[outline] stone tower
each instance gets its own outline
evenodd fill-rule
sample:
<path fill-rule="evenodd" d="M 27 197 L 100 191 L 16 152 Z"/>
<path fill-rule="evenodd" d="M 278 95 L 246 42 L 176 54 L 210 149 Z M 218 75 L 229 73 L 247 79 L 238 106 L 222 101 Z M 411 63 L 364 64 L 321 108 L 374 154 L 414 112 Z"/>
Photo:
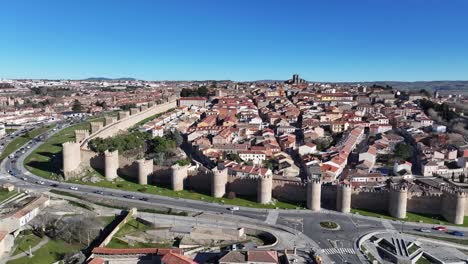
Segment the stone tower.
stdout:
<path fill-rule="evenodd" d="M 140 109 L 138 108 L 130 108 L 130 115 L 133 115 L 138 113 Z"/>
<path fill-rule="evenodd" d="M 118 114 L 118 120 L 121 120 L 130 116 L 130 113 L 127 111 L 119 111 Z"/>
<path fill-rule="evenodd" d="M 313 179 L 307 183 L 307 206 L 310 210 L 315 211 L 320 211 L 321 207 L 321 191 L 322 183 L 320 179 Z"/>
<path fill-rule="evenodd" d="M 114 151 L 105 151 L 104 153 L 105 161 L 104 159 L 105 171 L 105 176 L 106 180 L 111 181 L 117 178 L 118 177 L 117 172 L 119 165 L 118 149 Z"/>
<path fill-rule="evenodd" d="M 220 198 L 224 196 L 226 192 L 226 186 L 228 178 L 228 173 L 227 169 L 219 170 L 218 168 L 214 168 L 216 169 L 213 169 L 212 182 L 212 186 L 211 184 L 212 190 L 212 196 L 216 198 Z"/>
<path fill-rule="evenodd" d="M 107 116 L 105 118 L 105 126 L 107 126 L 115 122 L 116 122 L 116 118 L 115 117 Z"/>
<path fill-rule="evenodd" d="M 408 199 L 407 186 L 405 185 L 398 185 L 396 186 L 392 186 L 390 189 L 389 211 L 389 214 L 393 217 L 402 219 L 406 218 L 407 206 L 407 197 Z"/>
<path fill-rule="evenodd" d="M 87 130 L 75 130 L 75 141 L 76 143 L 80 143 L 85 139 L 88 137 L 89 137 L 89 131 Z"/>
<path fill-rule="evenodd" d="M 63 170 L 65 178 L 67 179 L 78 169 L 81 162 L 81 159 L 80 144 L 75 142 L 66 142 L 62 144 L 63 150 L 62 154 L 63 156 Z"/>
<path fill-rule="evenodd" d="M 149 176 L 153 171 L 153 162 L 154 161 L 150 160 L 141 159 L 137 161 L 138 169 L 138 183 L 143 185 L 147 185 Z"/>
<path fill-rule="evenodd" d="M 188 174 L 188 166 L 181 166 L 177 164 L 176 164 L 171 167 L 172 174 L 171 175 L 171 180 L 172 190 L 176 191 L 180 191 L 184 189 L 184 180 L 187 178 Z"/>
<path fill-rule="evenodd" d="M 337 194 L 336 207 L 337 211 L 344 213 L 350 213 L 351 209 L 351 199 L 352 189 L 350 184 L 344 183 L 342 184 L 337 185 Z"/>
<path fill-rule="evenodd" d="M 257 195 L 257 199 L 259 203 L 263 204 L 267 204 L 271 202 L 272 198 L 272 193 L 273 179 L 271 175 L 267 175 L 265 176 L 260 176 L 258 183 Z"/>
<path fill-rule="evenodd" d="M 91 126 L 91 134 L 93 134 L 97 132 L 98 131 L 103 128 L 103 123 L 101 122 L 94 121 L 96 122 L 90 122 Z"/>
<path fill-rule="evenodd" d="M 455 224 L 459 224 L 459 225 L 464 223 L 465 205 L 467 196 L 465 192 L 458 190 L 448 189 L 444 189 L 442 196 L 442 214 L 445 219 L 450 222 Z"/>

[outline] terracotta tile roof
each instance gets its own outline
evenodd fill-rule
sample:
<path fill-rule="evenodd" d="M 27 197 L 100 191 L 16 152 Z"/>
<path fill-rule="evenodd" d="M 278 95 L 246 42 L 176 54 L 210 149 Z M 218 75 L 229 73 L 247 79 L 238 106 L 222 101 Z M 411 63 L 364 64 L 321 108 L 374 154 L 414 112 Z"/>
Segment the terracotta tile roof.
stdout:
<path fill-rule="evenodd" d="M 174 253 L 171 252 L 167 254 L 162 258 L 162 262 L 166 264 L 195 264 L 198 262 L 196 262 L 189 258 L 189 257 Z"/>
<path fill-rule="evenodd" d="M 249 262 L 253 262 L 270 263 L 278 263 L 278 259 L 277 252 L 275 251 L 256 251 L 252 250 L 247 252 L 247 257 Z"/>
<path fill-rule="evenodd" d="M 8 233 L 5 231 L 0 231 L 0 241 L 1 241 L 6 237 Z"/>

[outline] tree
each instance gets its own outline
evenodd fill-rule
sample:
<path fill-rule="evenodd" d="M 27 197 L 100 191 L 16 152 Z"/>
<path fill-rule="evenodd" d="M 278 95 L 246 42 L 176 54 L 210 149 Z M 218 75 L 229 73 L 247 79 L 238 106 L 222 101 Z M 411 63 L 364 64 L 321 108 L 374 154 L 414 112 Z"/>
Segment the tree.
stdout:
<path fill-rule="evenodd" d="M 411 159 L 413 155 L 413 151 L 412 146 L 404 143 L 398 143 L 395 147 L 395 156 L 403 160 L 409 160 Z"/>
<path fill-rule="evenodd" d="M 72 111 L 77 112 L 82 112 L 83 109 L 82 105 L 78 99 L 75 99 L 72 106 Z"/>
<path fill-rule="evenodd" d="M 180 132 L 181 131 L 176 130 L 172 132 L 171 137 L 175 142 L 178 147 L 180 147 L 181 146 L 183 142 L 183 138 Z"/>

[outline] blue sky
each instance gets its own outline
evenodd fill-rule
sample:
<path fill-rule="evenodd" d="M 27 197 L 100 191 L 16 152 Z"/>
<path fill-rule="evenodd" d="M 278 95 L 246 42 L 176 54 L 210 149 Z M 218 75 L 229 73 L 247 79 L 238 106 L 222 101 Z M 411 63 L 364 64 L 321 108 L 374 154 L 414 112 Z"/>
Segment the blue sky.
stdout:
<path fill-rule="evenodd" d="M 45 78 L 132 77 L 150 80 L 230 79 L 235 80 L 286 79 L 296 72 L 308 80 L 319 81 L 434 80 L 468 80 L 468 1 L 462 0 L 322 0 L 284 1 L 268 0 L 170 0 L 164 1 L 152 0 L 82 0 L 78 1 L 56 0 L 16 0 L 1 2 L 0 31 L 0 78 Z"/>

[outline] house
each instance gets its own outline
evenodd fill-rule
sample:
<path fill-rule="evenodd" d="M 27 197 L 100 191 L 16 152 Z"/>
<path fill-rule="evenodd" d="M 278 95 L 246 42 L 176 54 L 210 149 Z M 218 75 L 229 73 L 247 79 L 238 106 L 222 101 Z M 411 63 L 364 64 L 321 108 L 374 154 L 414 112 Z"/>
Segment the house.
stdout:
<path fill-rule="evenodd" d="M 272 172 L 270 169 L 254 166 L 242 165 L 232 164 L 234 165 L 228 167 L 228 174 L 233 176 L 242 177 L 248 177 L 257 178 L 263 176 L 272 176 Z"/>
<path fill-rule="evenodd" d="M 376 160 L 377 155 L 377 151 L 376 147 L 372 146 L 369 146 L 368 150 L 365 152 L 359 154 L 359 162 L 362 162 L 363 168 L 366 168 L 368 172 L 374 167 Z"/>
<path fill-rule="evenodd" d="M 217 121 L 217 115 L 208 115 L 202 120 L 200 122 L 197 126 L 198 127 L 206 127 L 215 126 Z"/>
<path fill-rule="evenodd" d="M 227 129 L 222 130 L 219 134 L 214 137 L 213 138 L 213 144 L 227 144 L 231 142 L 232 138 L 232 133 L 230 129 L 229 128 L 225 128 Z"/>
<path fill-rule="evenodd" d="M 252 161 L 256 164 L 261 164 L 265 159 L 266 161 L 266 156 L 265 152 L 256 150 L 247 150 L 245 151 L 241 151 L 238 153 L 240 158 L 245 161 Z"/>
<path fill-rule="evenodd" d="M 429 161 L 422 165 L 422 172 L 423 176 L 434 176 L 438 171 L 439 167 L 439 163 L 435 161 Z"/>
<path fill-rule="evenodd" d="M 249 250 L 251 251 L 231 251 L 219 259 L 218 264 L 239 264 L 243 263 L 254 264 L 275 264 L 279 263 L 277 251 L 273 251 Z"/>
<path fill-rule="evenodd" d="M 161 126 L 155 126 L 151 129 L 152 137 L 163 137 L 164 135 L 164 128 Z"/>
<path fill-rule="evenodd" d="M 298 148 L 298 153 L 302 156 L 309 154 L 312 154 L 317 152 L 317 150 L 316 145 L 310 142 L 303 145 Z"/>
<path fill-rule="evenodd" d="M 405 161 L 399 161 L 401 162 L 397 162 L 394 164 L 393 171 L 395 175 L 402 175 L 411 174 L 412 164 L 411 162 Z"/>

